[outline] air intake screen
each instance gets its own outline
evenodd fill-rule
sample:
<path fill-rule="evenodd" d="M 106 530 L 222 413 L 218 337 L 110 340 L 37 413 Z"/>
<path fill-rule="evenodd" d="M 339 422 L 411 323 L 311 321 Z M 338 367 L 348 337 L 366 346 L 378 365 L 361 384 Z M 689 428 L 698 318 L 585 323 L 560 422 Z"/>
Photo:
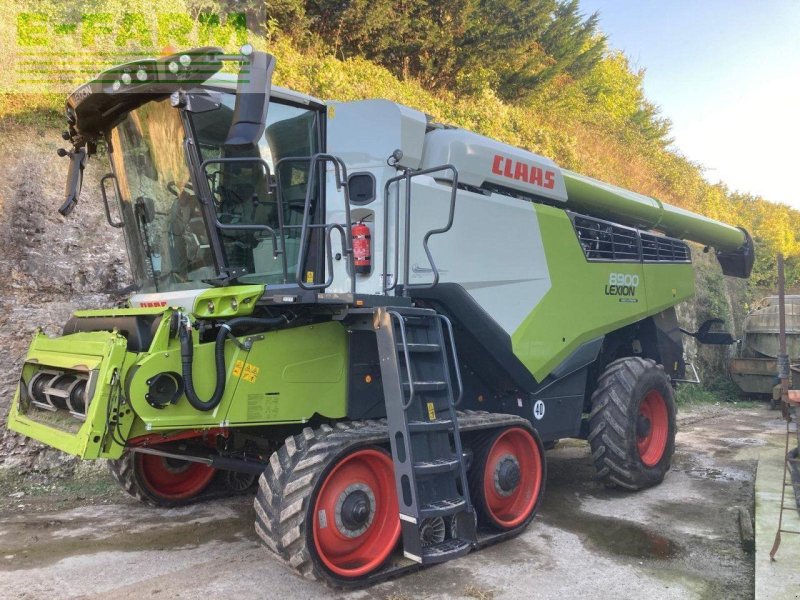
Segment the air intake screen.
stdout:
<path fill-rule="evenodd" d="M 637 229 L 586 216 L 570 214 L 578 239 L 586 257 L 589 261 L 608 262 L 661 262 L 682 263 L 691 261 L 690 249 L 686 243 L 678 239 L 642 232 Z"/>
<path fill-rule="evenodd" d="M 642 249 L 642 259 L 646 262 L 689 262 L 691 258 L 688 246 L 682 241 L 671 238 L 644 233 L 640 234 Z"/>

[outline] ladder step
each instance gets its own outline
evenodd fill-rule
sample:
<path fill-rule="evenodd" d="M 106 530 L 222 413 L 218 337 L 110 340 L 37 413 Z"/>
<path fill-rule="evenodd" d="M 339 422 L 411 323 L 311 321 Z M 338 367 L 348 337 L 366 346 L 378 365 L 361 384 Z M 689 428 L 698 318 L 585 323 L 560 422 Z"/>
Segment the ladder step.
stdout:
<path fill-rule="evenodd" d="M 456 513 L 462 510 L 466 507 L 466 501 L 462 498 L 451 498 L 432 502 L 421 506 L 419 510 L 419 519 L 448 516 Z"/>
<path fill-rule="evenodd" d="M 436 352 L 441 350 L 441 346 L 439 344 L 431 343 L 408 343 L 407 346 L 409 352 Z M 402 357 L 404 353 L 404 347 L 402 343 L 397 344 L 398 351 Z"/>
<path fill-rule="evenodd" d="M 460 461 L 456 458 L 441 458 L 436 460 L 416 462 L 412 465 L 415 472 L 420 475 L 431 475 L 449 472 L 457 470 L 460 466 Z"/>
<path fill-rule="evenodd" d="M 454 428 L 452 420 L 442 419 L 438 419 L 431 421 L 409 421 L 408 428 L 410 433 L 445 431 L 452 431 Z"/>
<path fill-rule="evenodd" d="M 441 391 L 447 389 L 447 383 L 444 381 L 414 381 L 413 383 L 415 392 Z M 405 390 L 409 390 L 410 386 L 408 382 L 404 382 L 403 385 Z"/>
<path fill-rule="evenodd" d="M 471 550 L 472 544 L 470 541 L 457 538 L 453 538 L 434 545 L 428 546 L 423 548 L 423 564 L 434 564 L 442 562 L 465 555 Z"/>
<path fill-rule="evenodd" d="M 432 317 L 432 315 L 403 315 L 404 322 L 406 326 L 424 326 L 426 327 L 430 325 Z"/>

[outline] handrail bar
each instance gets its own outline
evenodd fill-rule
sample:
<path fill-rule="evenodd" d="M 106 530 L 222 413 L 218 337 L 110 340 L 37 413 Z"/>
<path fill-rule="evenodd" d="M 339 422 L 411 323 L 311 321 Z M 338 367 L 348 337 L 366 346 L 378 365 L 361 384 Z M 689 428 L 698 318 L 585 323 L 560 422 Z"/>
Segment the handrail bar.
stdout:
<path fill-rule="evenodd" d="M 303 211 L 303 222 L 301 227 L 300 250 L 296 272 L 296 280 L 299 287 L 305 290 L 323 290 L 331 285 L 333 280 L 333 264 L 331 255 L 330 232 L 334 228 L 338 229 L 343 237 L 343 251 L 348 257 L 348 269 L 351 280 L 351 291 L 355 294 L 355 271 L 352 244 L 352 226 L 349 193 L 347 183 L 347 168 L 341 158 L 325 153 L 318 153 L 308 157 L 284 157 L 275 164 L 277 186 L 280 194 L 282 194 L 282 187 L 280 183 L 280 171 L 279 166 L 286 162 L 310 161 L 310 166 L 305 201 Z M 344 199 L 346 223 L 346 233 L 339 224 L 309 224 L 309 216 L 314 181 L 318 163 L 333 163 L 337 191 L 344 189 Z M 324 226 L 326 230 L 326 248 L 328 252 L 328 263 L 330 273 L 323 284 L 308 284 L 303 281 L 303 270 L 307 257 L 308 236 L 310 229 L 319 227 Z M 283 199 L 279 198 L 279 205 Z"/>
<path fill-rule="evenodd" d="M 399 270 L 399 249 L 395 247 L 395 268 L 394 279 L 391 286 L 387 285 L 388 253 L 388 218 L 389 190 L 390 186 L 404 180 L 406 184 L 405 195 L 404 268 L 403 293 L 407 295 L 407 290 L 414 289 L 431 289 L 439 283 L 440 275 L 429 247 L 430 236 L 446 233 L 452 228 L 458 187 L 458 172 L 455 166 L 451 164 L 442 165 L 416 171 L 406 170 L 402 174 L 387 180 L 384 186 L 384 233 L 383 274 L 383 290 L 385 294 L 397 287 L 399 279 L 397 271 Z M 411 180 L 415 177 L 436 173 L 449 170 L 452 174 L 450 202 L 447 223 L 442 227 L 428 230 L 423 238 L 423 248 L 425 252 L 433 274 L 433 282 L 421 284 L 409 284 L 410 264 L 411 192 Z M 395 245 L 399 246 L 399 187 L 398 189 L 398 201 L 395 208 Z"/>
<path fill-rule="evenodd" d="M 279 198 L 276 200 L 281 243 L 279 248 L 276 231 L 268 225 L 254 224 L 227 224 L 220 222 L 212 197 L 212 205 L 215 227 L 221 230 L 265 231 L 270 234 L 273 248 L 273 259 L 281 254 L 283 271 L 283 284 L 288 283 L 288 268 L 285 250 L 285 236 L 283 232 L 283 208 Z M 269 175 L 270 169 L 268 164 L 262 157 L 227 157 L 221 158 L 208 159 L 202 162 L 200 166 L 202 172 L 208 177 L 206 173 L 207 166 L 213 164 L 220 164 L 254 162 L 259 163 L 265 168 L 265 173 Z"/>

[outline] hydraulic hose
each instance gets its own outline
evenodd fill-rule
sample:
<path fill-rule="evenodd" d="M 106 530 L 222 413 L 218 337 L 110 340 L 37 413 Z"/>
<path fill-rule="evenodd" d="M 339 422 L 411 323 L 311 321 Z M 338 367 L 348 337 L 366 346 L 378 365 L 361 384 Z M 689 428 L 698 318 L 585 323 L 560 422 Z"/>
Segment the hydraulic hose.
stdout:
<path fill-rule="evenodd" d="M 287 322 L 286 317 L 267 318 L 242 317 L 231 320 L 221 326 L 217 334 L 215 344 L 215 360 L 216 382 L 213 394 L 208 400 L 202 400 L 197 394 L 193 384 L 193 341 L 189 325 L 179 327 L 179 335 L 181 351 L 182 371 L 185 388 L 185 394 L 190 404 L 196 409 L 202 411 L 210 411 L 217 407 L 223 396 L 226 384 L 224 347 L 227 336 L 235 339 L 234 329 L 245 327 L 270 328 Z"/>

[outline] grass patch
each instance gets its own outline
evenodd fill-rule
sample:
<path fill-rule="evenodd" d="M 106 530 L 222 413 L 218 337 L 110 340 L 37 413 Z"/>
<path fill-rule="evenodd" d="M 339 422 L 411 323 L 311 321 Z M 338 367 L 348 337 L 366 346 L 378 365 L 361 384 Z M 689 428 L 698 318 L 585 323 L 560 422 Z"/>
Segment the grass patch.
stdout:
<path fill-rule="evenodd" d="M 730 380 L 721 378 L 706 385 L 684 384 L 679 384 L 675 391 L 675 402 L 680 407 L 688 407 L 702 405 L 723 405 L 737 408 L 748 409 L 757 408 L 763 405 L 763 402 L 743 398 L 738 388 Z"/>
<path fill-rule="evenodd" d="M 15 126 L 33 126 L 50 128 L 54 127 L 67 128 L 63 112 L 66 95 L 62 94 L 20 94 L 2 93 L 0 97 L 0 131 L 9 129 Z"/>
<path fill-rule="evenodd" d="M 675 391 L 675 402 L 679 405 L 713 404 L 719 402 L 718 396 L 713 392 L 704 388 L 700 385 L 688 384 L 679 384 Z"/>

